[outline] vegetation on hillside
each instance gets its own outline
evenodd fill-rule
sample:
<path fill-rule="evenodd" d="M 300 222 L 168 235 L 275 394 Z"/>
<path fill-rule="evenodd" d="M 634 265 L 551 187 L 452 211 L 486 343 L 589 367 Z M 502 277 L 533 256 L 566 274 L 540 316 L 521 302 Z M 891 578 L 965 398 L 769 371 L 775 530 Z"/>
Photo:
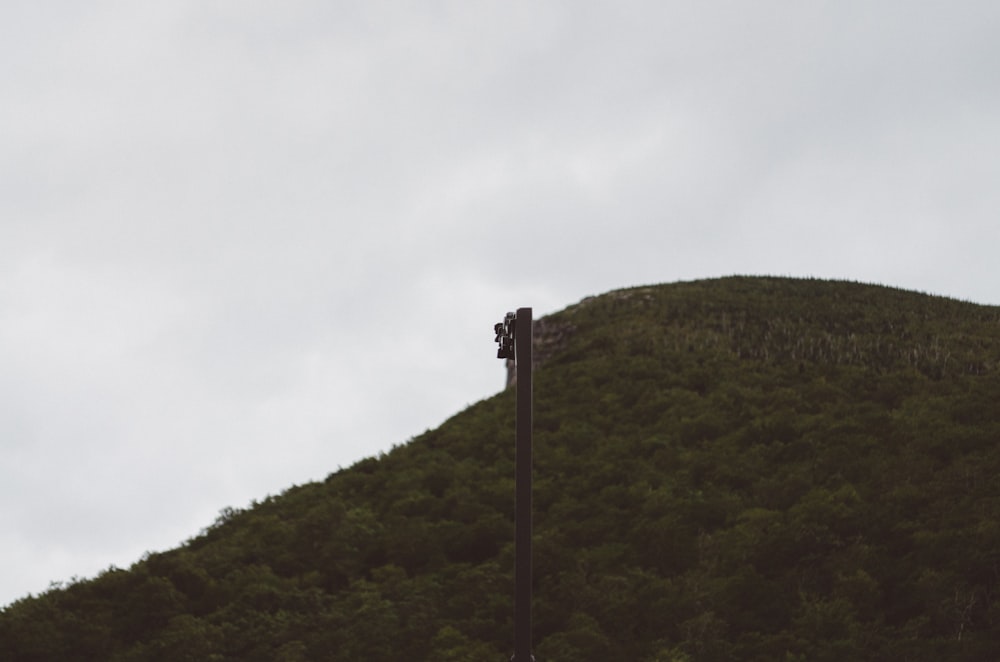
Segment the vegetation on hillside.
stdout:
<path fill-rule="evenodd" d="M 535 374 L 535 655 L 539 662 L 580 662 L 615 659 L 651 662 L 882 660 L 887 661 L 1000 660 L 1000 309 L 887 288 L 853 283 L 763 278 L 729 278 L 623 290 L 584 301 L 544 320 L 562 339 Z M 462 412 L 443 425 L 381 455 L 243 509 L 224 509 L 216 523 L 176 550 L 148 555 L 134 565 L 20 600 L 0 612 L 0 660 L 43 661 L 503 660 L 511 654 L 513 545 L 513 392 L 503 392 Z"/>

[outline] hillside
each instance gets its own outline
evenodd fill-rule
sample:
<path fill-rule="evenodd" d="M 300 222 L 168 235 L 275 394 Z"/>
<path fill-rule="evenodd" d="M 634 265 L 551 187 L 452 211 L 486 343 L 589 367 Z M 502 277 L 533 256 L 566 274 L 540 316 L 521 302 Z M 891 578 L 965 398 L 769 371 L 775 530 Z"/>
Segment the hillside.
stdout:
<path fill-rule="evenodd" d="M 1000 309 L 877 286 L 827 281 L 738 277 L 622 290 L 589 299 L 541 320 L 537 340 L 545 345 L 535 377 L 535 655 L 539 662 L 792 660 L 976 661 L 1000 658 Z M 386 453 L 241 510 L 225 509 L 213 525 L 173 551 L 147 555 L 136 564 L 16 602 L 0 612 L 0 659 L 7 661 L 258 660 L 508 660 L 511 651 L 513 538 L 513 391 L 506 391 L 462 411 L 444 424 Z M 483 354 L 493 352 L 491 329 L 483 329 Z"/>

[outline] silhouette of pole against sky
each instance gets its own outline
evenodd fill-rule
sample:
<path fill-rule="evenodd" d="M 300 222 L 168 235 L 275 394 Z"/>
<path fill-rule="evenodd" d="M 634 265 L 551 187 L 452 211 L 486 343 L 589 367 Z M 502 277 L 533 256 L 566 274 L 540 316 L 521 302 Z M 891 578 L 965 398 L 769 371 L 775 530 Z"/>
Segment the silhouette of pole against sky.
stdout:
<path fill-rule="evenodd" d="M 515 496 L 515 589 L 514 612 L 514 654 L 510 662 L 533 662 L 531 651 L 532 554 L 531 547 L 532 523 L 532 308 L 519 308 L 516 313 L 507 313 L 503 322 L 495 325 L 496 341 L 499 345 L 497 358 L 514 361 L 516 389 Z"/>

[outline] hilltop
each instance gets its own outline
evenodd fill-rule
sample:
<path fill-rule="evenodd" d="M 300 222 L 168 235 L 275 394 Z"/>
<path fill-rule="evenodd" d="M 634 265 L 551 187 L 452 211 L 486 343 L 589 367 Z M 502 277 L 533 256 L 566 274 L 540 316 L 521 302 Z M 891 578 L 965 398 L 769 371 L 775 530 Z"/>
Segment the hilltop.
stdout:
<path fill-rule="evenodd" d="M 621 659 L 643 662 L 773 660 L 1000 660 L 1000 368 L 1000 309 L 879 286 L 831 281 L 735 277 L 619 290 L 583 301 L 538 321 L 535 385 L 535 656 L 541 662 Z M 296 486 L 244 509 L 225 509 L 215 523 L 180 547 L 16 603 L 0 611 L 0 659 L 16 662 L 58 660 L 501 660 L 510 657 L 513 548 L 513 392 L 509 390 L 467 408 L 436 429 L 312 484 Z M 484 353 L 493 340 L 484 329 Z"/>

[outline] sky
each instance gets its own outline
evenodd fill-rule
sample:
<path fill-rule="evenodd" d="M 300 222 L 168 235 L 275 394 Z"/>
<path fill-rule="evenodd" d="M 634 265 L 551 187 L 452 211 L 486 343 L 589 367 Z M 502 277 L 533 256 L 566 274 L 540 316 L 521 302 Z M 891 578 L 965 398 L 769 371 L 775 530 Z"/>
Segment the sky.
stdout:
<path fill-rule="evenodd" d="M 0 12 L 0 367 L 0 604 L 179 545 L 212 523 L 223 507 L 239 508 L 401 444 L 502 388 L 506 372 L 495 356 L 492 327 L 508 310 L 532 306 L 537 317 L 615 288 L 741 274 L 837 278 L 875 282 L 993 305 L 1000 305 L 1000 68 L 1000 3 L 968 1 L 500 1 L 133 0 L 9 0 Z"/>

